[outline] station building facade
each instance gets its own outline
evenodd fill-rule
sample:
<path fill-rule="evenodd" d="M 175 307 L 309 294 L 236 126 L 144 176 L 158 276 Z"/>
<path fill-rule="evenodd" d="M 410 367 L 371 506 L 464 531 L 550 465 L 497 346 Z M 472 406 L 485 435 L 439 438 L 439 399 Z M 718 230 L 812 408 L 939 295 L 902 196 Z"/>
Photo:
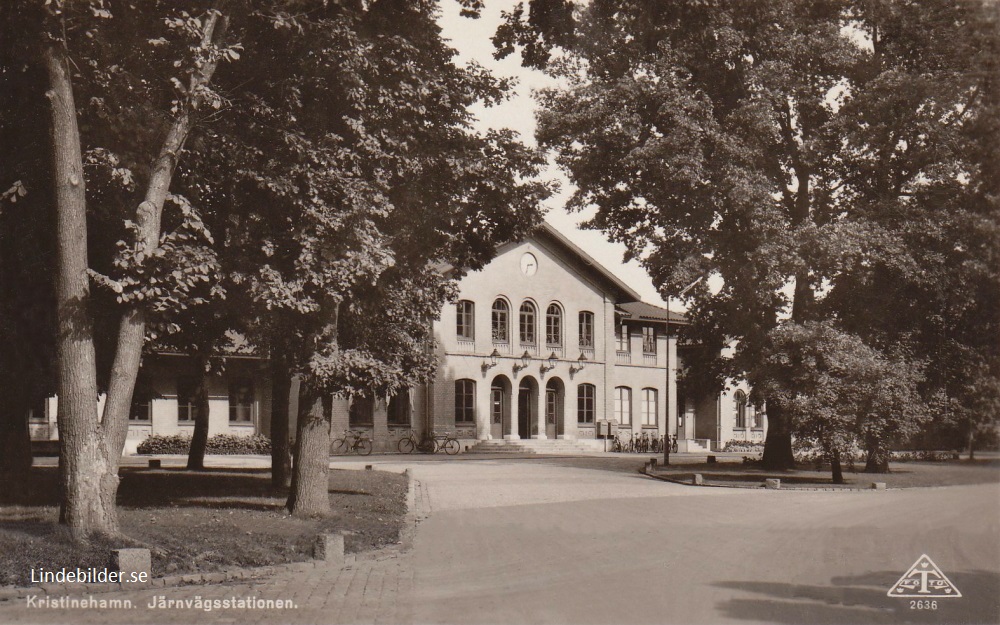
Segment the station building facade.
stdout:
<path fill-rule="evenodd" d="M 676 377 L 692 347 L 679 342 L 678 331 L 686 322 L 683 316 L 641 301 L 639 294 L 551 226 L 544 224 L 530 238 L 501 246 L 495 259 L 480 271 L 467 273 L 460 281 L 457 301 L 445 305 L 434 327 L 437 370 L 433 381 L 394 396 L 335 400 L 331 435 L 337 438 L 347 429 L 368 432 L 377 451 L 395 451 L 399 439 L 414 433 L 454 434 L 468 450 L 483 441 L 575 441 L 598 448 L 598 426 L 603 420 L 615 423 L 618 437 L 677 437 L 679 451 L 719 450 L 729 440 L 765 440 L 766 417 L 747 402 L 747 389 L 736 386 L 715 397 L 680 397 Z M 140 441 L 151 434 L 189 434 L 193 431 L 194 383 L 186 357 L 156 353 L 146 358 L 130 420 L 126 452 L 132 454 Z M 265 361 L 254 356 L 225 356 L 224 372 L 210 382 L 210 434 L 270 434 L 270 382 Z M 57 439 L 56 398 L 48 398 L 33 407 L 29 420 L 33 439 Z M 293 382 L 290 413 L 297 414 L 297 386 Z"/>

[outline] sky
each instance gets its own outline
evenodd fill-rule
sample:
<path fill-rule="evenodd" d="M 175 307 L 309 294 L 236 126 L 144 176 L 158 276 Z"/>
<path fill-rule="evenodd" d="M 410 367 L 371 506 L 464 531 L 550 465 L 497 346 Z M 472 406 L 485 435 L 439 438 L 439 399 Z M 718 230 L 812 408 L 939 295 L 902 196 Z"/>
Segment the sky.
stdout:
<path fill-rule="evenodd" d="M 474 111 L 478 118 L 478 127 L 483 130 L 490 128 L 509 128 L 520 133 L 523 141 L 530 145 L 536 145 L 534 138 L 536 104 L 531 95 L 532 90 L 552 86 L 554 81 L 539 71 L 522 68 L 517 53 L 501 61 L 494 60 L 491 38 L 500 22 L 500 11 L 512 9 L 517 0 L 495 0 L 487 3 L 482 16 L 476 20 L 460 17 L 458 2 L 441 2 L 442 14 L 439 22 L 444 36 L 459 53 L 459 63 L 472 60 L 489 69 L 498 77 L 515 77 L 518 81 L 514 98 L 492 108 L 478 107 Z M 610 243 L 600 231 L 581 230 L 578 226 L 594 212 L 568 213 L 564 207 L 573 190 L 572 185 L 553 162 L 550 154 L 550 165 L 543 178 L 557 180 L 561 186 L 561 191 L 546 202 L 546 220 L 616 275 L 640 293 L 644 301 L 661 306 L 666 305 L 653 286 L 648 274 L 636 261 L 623 264 L 624 245 Z M 671 308 L 679 308 L 675 302 Z"/>

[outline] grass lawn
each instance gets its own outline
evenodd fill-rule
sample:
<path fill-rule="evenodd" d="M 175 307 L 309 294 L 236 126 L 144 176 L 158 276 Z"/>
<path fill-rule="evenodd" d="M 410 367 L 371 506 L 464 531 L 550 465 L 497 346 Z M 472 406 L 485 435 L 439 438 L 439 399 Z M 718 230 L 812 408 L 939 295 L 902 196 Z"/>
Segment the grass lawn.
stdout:
<path fill-rule="evenodd" d="M 769 471 L 749 465 L 734 463 L 704 463 L 657 467 L 656 475 L 689 483 L 694 473 L 701 473 L 705 484 L 741 486 L 761 486 L 766 478 L 779 478 L 783 486 L 800 487 L 869 488 L 872 482 L 885 482 L 888 488 L 901 488 L 991 483 L 1000 484 L 1000 460 L 967 461 L 967 460 L 941 462 L 898 462 L 890 464 L 890 474 L 862 473 L 863 463 L 857 464 L 855 472 L 844 464 L 844 485 L 833 485 L 829 468 L 817 472 L 811 467 L 790 471 Z"/>
<path fill-rule="evenodd" d="M 377 471 L 331 470 L 329 493 L 333 514 L 327 518 L 300 519 L 289 516 L 284 506 L 287 494 L 271 489 L 269 471 L 260 469 L 219 469 L 196 472 L 179 469 L 156 470 L 122 467 L 118 498 L 121 527 L 127 536 L 153 549 L 153 576 L 212 571 L 234 566 L 260 566 L 311 559 L 312 542 L 321 531 L 346 531 L 345 548 L 349 553 L 369 550 L 397 542 L 406 510 L 407 481 L 403 475 Z M 33 468 L 32 500 L 26 505 L 0 507 L 0 585 L 29 585 L 31 568 L 57 569 L 108 565 L 108 549 L 130 545 L 93 543 L 88 548 L 73 544 L 64 527 L 58 525 L 57 475 L 54 467 Z"/>

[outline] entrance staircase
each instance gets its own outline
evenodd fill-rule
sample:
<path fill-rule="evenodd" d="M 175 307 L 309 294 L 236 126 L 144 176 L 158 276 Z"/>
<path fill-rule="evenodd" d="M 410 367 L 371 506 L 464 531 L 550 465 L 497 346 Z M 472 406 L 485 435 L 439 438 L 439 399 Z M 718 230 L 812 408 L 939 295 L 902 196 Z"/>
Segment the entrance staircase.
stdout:
<path fill-rule="evenodd" d="M 604 451 L 604 441 L 588 439 L 575 440 L 553 439 L 540 439 L 500 440 L 495 439 L 479 441 L 465 453 L 524 454 L 559 454 L 574 455 L 583 453 L 587 454 Z"/>

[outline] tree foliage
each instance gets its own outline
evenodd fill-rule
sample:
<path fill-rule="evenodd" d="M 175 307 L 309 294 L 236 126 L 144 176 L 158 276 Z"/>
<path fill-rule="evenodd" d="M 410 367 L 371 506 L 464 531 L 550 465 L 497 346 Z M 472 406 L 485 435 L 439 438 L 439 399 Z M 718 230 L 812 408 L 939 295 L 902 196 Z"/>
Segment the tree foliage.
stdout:
<path fill-rule="evenodd" d="M 550 148 L 577 188 L 569 206 L 598 210 L 588 225 L 605 231 L 644 263 L 664 297 L 671 297 L 699 278 L 716 275 L 722 286 L 714 292 L 705 279 L 688 292 L 690 335 L 708 348 L 689 364 L 691 382 L 716 391 L 726 378 L 759 371 L 764 355 L 772 351 L 772 331 L 785 321 L 830 320 L 887 355 L 896 344 L 929 363 L 925 399 L 941 388 L 963 405 L 974 405 L 976 392 L 955 383 L 975 371 L 984 382 L 999 374 L 994 340 L 998 308 L 996 172 L 997 28 L 996 3 L 935 1 L 924 3 L 785 0 L 765 3 L 648 2 L 625 0 L 597 0 L 584 4 L 539 0 L 511 13 L 496 39 L 501 57 L 521 45 L 525 64 L 545 67 L 566 84 L 541 94 L 538 139 Z M 769 461 L 779 466 L 792 460 L 787 439 L 773 455 L 772 439 L 788 433 L 780 401 L 769 397 Z M 735 341 L 734 358 L 719 358 L 719 349 Z"/>

